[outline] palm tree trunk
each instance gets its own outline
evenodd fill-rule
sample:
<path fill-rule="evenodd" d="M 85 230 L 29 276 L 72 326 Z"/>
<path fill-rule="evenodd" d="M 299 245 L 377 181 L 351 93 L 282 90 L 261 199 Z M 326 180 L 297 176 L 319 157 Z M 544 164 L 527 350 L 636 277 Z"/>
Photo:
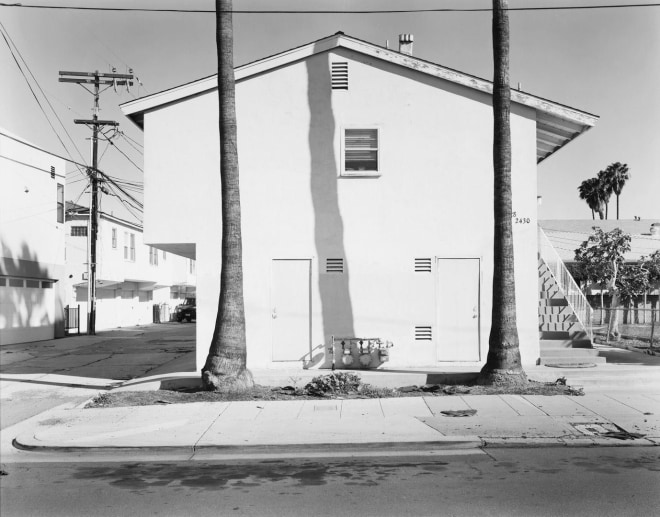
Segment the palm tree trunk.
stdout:
<path fill-rule="evenodd" d="M 508 69 L 509 65 L 509 41 L 508 0 L 493 0 L 493 21 L 492 25 L 494 61 L 493 101 L 494 129 L 493 159 L 494 163 L 494 258 L 492 320 L 487 360 L 480 373 L 478 380 L 480 384 L 521 385 L 528 382 L 521 364 L 516 318 L 516 306 L 512 226 L 511 155 L 510 120 L 510 93 Z"/>
<path fill-rule="evenodd" d="M 616 217 L 618 221 L 619 219 L 619 196 L 618 194 L 614 194 L 616 195 Z"/>
<path fill-rule="evenodd" d="M 237 142 L 237 127 L 235 107 L 235 82 L 233 66 L 233 47 L 232 0 L 216 0 L 216 39 L 218 59 L 218 76 L 220 159 L 222 234 L 221 270 L 220 291 L 215 327 L 208 356 L 202 371 L 202 379 L 205 389 L 220 391 L 235 391 L 244 389 L 253 385 L 252 375 L 246 367 L 247 356 L 243 288 L 241 219 Z"/>
<path fill-rule="evenodd" d="M 595 214 L 593 209 L 591 209 L 592 216 L 592 220 L 595 220 Z"/>

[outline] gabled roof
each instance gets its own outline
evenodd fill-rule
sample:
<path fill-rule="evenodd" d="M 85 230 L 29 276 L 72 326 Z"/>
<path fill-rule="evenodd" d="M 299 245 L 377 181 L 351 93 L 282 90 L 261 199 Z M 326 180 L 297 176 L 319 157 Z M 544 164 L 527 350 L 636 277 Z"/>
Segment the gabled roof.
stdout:
<path fill-rule="evenodd" d="M 235 68 L 235 79 L 237 83 L 282 66 L 325 52 L 338 48 L 345 48 L 367 56 L 385 61 L 492 95 L 492 82 L 390 49 L 379 46 L 338 32 L 330 36 Z M 511 89 L 511 101 L 535 109 L 537 124 L 537 163 L 542 161 L 594 125 L 599 117 L 595 115 L 529 94 L 519 90 Z M 135 124 L 142 128 L 144 113 L 157 108 L 186 98 L 217 89 L 217 74 L 122 104 L 121 109 Z"/>
<path fill-rule="evenodd" d="M 625 254 L 626 261 L 637 261 L 642 255 L 647 256 L 660 248 L 660 237 L 651 235 L 651 228 L 653 224 L 660 225 L 660 221 L 656 219 L 634 220 L 600 220 L 583 219 L 579 220 L 540 220 L 538 223 L 564 262 L 573 262 L 575 258 L 575 250 L 586 240 L 593 231 L 593 227 L 600 227 L 605 233 L 618 228 L 631 235 L 631 251 Z"/>

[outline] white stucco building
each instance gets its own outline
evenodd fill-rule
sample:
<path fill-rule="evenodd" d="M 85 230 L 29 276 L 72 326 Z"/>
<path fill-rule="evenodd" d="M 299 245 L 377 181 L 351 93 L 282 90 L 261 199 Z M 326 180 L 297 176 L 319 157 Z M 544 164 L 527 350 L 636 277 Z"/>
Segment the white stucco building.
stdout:
<path fill-rule="evenodd" d="M 153 307 L 158 304 L 161 309 L 163 318 L 167 322 L 167 315 L 188 296 L 194 297 L 196 277 L 194 260 L 172 254 L 144 244 L 142 226 L 100 211 L 98 224 L 96 294 L 97 299 L 96 314 L 96 330 L 153 323 Z M 89 211 L 87 207 L 66 203 L 66 253 L 65 304 L 75 308 L 80 307 L 81 332 L 87 332 L 87 307 L 88 293 L 87 270 L 89 239 Z"/>
<path fill-rule="evenodd" d="M 412 57 L 406 41 L 397 52 L 339 33 L 236 68 L 236 80 L 248 366 L 272 368 L 283 366 L 330 367 L 333 355 L 327 350 L 333 336 L 376 338 L 393 342 L 388 367 L 478 366 L 486 360 L 491 313 L 493 214 L 491 82 Z M 145 131 L 145 243 L 197 259 L 198 288 L 197 367 L 201 369 L 211 340 L 219 290 L 221 224 L 219 166 L 217 80 L 215 75 L 121 105 L 124 113 Z M 513 206 L 519 335 L 523 363 L 534 363 L 539 356 L 537 221 L 537 164 L 590 127 L 598 117 L 514 89 L 512 93 Z M 170 208 L 188 206 L 185 219 Z M 371 367 L 380 365 L 378 353 L 373 356 Z M 334 358 L 341 365 L 341 349 Z"/>
<path fill-rule="evenodd" d="M 4 129 L 0 129 L 0 243 L 0 345 L 45 340 L 64 335 L 62 278 L 64 274 L 64 227 L 65 166 L 64 161 L 13 135 Z"/>

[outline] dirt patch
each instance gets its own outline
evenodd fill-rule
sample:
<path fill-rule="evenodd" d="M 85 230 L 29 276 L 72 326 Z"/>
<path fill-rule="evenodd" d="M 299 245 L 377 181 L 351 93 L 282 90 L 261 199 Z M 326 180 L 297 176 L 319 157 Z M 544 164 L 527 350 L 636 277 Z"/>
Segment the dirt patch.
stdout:
<path fill-rule="evenodd" d="M 579 396 L 584 394 L 581 388 L 576 389 L 565 384 L 565 379 L 561 378 L 553 383 L 530 381 L 527 387 L 513 389 L 490 386 L 468 385 L 443 385 L 437 384 L 421 386 L 406 386 L 398 388 L 380 388 L 367 384 L 361 384 L 353 391 L 342 393 L 327 393 L 323 395 L 310 394 L 306 389 L 291 386 L 275 387 L 256 385 L 248 391 L 224 393 L 205 391 L 201 389 L 143 391 L 119 391 L 103 393 L 87 404 L 85 408 L 103 408 L 150 405 L 163 405 L 202 402 L 249 401 L 258 400 L 267 401 L 343 399 L 390 398 L 430 396 L 450 396 L 466 394 L 477 395 L 496 395 L 507 394 L 552 396 L 557 395 Z"/>

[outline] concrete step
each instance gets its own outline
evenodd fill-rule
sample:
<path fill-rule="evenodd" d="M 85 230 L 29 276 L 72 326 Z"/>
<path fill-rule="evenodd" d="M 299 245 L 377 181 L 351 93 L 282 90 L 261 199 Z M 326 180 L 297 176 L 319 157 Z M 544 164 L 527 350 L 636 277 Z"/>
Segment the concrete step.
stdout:
<path fill-rule="evenodd" d="M 550 306 L 568 306 L 568 303 L 566 299 L 562 297 L 560 298 L 549 298 L 540 296 L 539 301 L 539 307 Z"/>
<path fill-rule="evenodd" d="M 547 300 L 560 298 L 565 299 L 558 288 L 550 288 L 542 290 L 539 294 L 539 299 L 541 300 L 545 299 Z"/>
<path fill-rule="evenodd" d="M 540 340 L 540 346 L 541 350 L 548 349 L 559 349 L 572 348 L 587 349 L 592 348 L 592 342 L 587 338 L 582 338 L 572 339 L 569 337 L 562 339 L 544 339 L 543 336 Z"/>
<path fill-rule="evenodd" d="M 541 356 L 538 361 L 538 364 L 547 366 L 551 365 L 565 367 L 574 366 L 572 367 L 591 365 L 606 364 L 606 358 L 596 356 L 590 357 L 586 357 L 570 355 L 565 356 L 547 357 Z"/>
<path fill-rule="evenodd" d="M 582 330 L 582 326 L 579 322 L 575 321 L 562 321 L 558 322 L 544 322 L 539 325 L 539 331 L 544 332 L 576 332 Z"/>
<path fill-rule="evenodd" d="M 573 312 L 567 311 L 563 313 L 547 314 L 539 314 L 539 324 L 550 323 L 567 323 L 578 322 L 577 317 Z"/>
<path fill-rule="evenodd" d="M 562 315 L 573 315 L 573 313 L 570 309 L 568 305 L 555 306 L 547 305 L 539 305 L 539 315 L 553 315 L 557 316 Z"/>
<path fill-rule="evenodd" d="M 541 357 L 562 357 L 566 356 L 579 357 L 599 357 L 599 352 L 597 349 L 589 348 L 543 348 L 540 353 Z"/>

